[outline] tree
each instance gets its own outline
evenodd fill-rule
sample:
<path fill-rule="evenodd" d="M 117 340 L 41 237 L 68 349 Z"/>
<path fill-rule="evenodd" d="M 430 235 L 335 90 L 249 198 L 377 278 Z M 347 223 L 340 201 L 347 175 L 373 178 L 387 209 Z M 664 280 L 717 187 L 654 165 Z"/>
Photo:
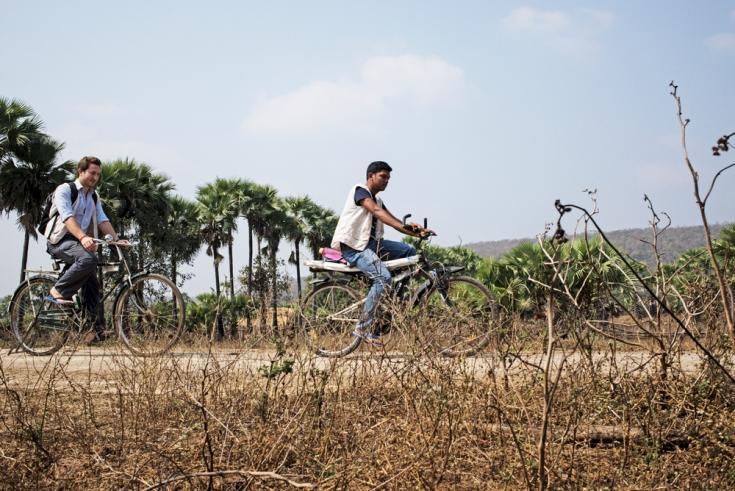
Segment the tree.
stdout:
<path fill-rule="evenodd" d="M 317 206 L 315 210 L 309 216 L 309 225 L 306 233 L 305 240 L 315 260 L 319 255 L 319 248 L 330 245 L 338 221 L 338 217 L 332 210 Z"/>
<path fill-rule="evenodd" d="M 2 211 L 8 215 L 12 212 L 17 212 L 19 228 L 24 231 L 24 242 L 21 265 L 20 281 L 24 280 L 30 238 L 37 240 L 36 228 L 40 221 L 46 197 L 60 184 L 71 179 L 73 174 L 74 164 L 68 161 L 60 164 L 56 162 L 57 156 L 63 148 L 63 144 L 58 143 L 48 137 L 36 135 L 23 146 L 15 146 L 12 151 L 5 153 L 6 161 L 0 168 L 0 191 Z"/>
<path fill-rule="evenodd" d="M 294 243 L 295 255 L 294 262 L 296 266 L 297 280 L 297 291 L 299 302 L 301 301 L 302 291 L 300 267 L 300 244 L 305 240 L 310 227 L 314 222 L 313 217 L 318 211 L 318 206 L 306 195 L 301 197 L 288 197 L 283 200 L 284 210 L 286 216 L 290 222 L 285 231 L 286 237 Z"/>
<path fill-rule="evenodd" d="M 265 238 L 272 223 L 275 206 L 277 199 L 277 190 L 271 186 L 254 184 L 249 191 L 249 198 L 248 213 L 246 216 L 248 223 L 256 237 L 258 256 L 257 254 L 258 267 L 255 269 L 262 270 L 262 256 L 261 241 Z M 261 327 L 265 326 L 264 310 L 265 308 L 265 291 L 261 288 L 258 294 L 260 301 L 261 312 L 260 319 Z M 252 274 L 253 268 L 251 263 L 249 266 L 249 282 L 252 286 Z"/>
<path fill-rule="evenodd" d="M 27 147 L 31 141 L 47 136 L 42 132 L 43 124 L 31 107 L 17 100 L 5 98 L 0 98 L 0 166 L 13 163 L 18 160 L 17 153 Z"/>
<path fill-rule="evenodd" d="M 197 216 L 200 234 L 203 240 L 207 245 L 206 253 L 213 258 L 213 263 L 215 275 L 215 292 L 218 298 L 221 294 L 219 271 L 219 265 L 223 257 L 219 252 L 220 248 L 228 242 L 230 233 L 227 222 L 231 219 L 231 212 L 233 205 L 237 198 L 220 192 L 216 187 L 210 184 L 197 189 Z M 217 334 L 220 339 L 224 337 L 224 328 L 221 316 L 217 316 Z"/>
<path fill-rule="evenodd" d="M 138 162 L 133 159 L 126 158 L 109 162 L 105 162 L 102 166 L 102 179 L 97 187 L 104 204 L 106 213 L 121 234 L 129 233 L 134 230 L 143 238 L 149 239 L 159 234 L 161 226 L 165 222 L 170 206 L 169 200 L 170 192 L 174 190 L 175 186 L 165 175 L 155 173 L 149 165 L 143 162 Z"/>
<path fill-rule="evenodd" d="M 158 252 L 160 256 L 168 256 L 171 270 L 170 274 L 173 280 L 177 283 L 178 271 L 178 265 L 182 263 L 189 263 L 200 249 L 203 240 L 199 232 L 199 228 L 196 203 L 176 195 L 169 197 L 169 211 L 166 226 L 161 230 L 157 242 L 159 243 Z"/>

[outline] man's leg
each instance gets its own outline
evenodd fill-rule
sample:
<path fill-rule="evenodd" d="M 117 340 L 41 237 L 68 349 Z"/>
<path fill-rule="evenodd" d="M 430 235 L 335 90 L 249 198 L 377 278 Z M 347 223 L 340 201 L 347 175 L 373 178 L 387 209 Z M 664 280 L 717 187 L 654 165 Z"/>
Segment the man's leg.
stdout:
<path fill-rule="evenodd" d="M 47 248 L 48 252 L 57 258 L 70 266 L 62 276 L 56 281 L 55 288 L 62 298 L 69 299 L 87 282 L 89 277 L 95 274 L 97 262 L 97 257 L 95 253 L 86 251 L 82 245 L 73 237 L 63 239 L 56 245 L 49 244 Z"/>
<path fill-rule="evenodd" d="M 416 251 L 414 247 L 408 244 L 401 242 L 389 240 L 381 240 L 379 243 L 379 255 L 382 260 L 390 260 L 409 257 L 415 255 Z"/>
<path fill-rule="evenodd" d="M 84 299 L 84 303 L 87 316 L 92 322 L 98 339 L 102 339 L 104 336 L 105 325 L 103 305 L 101 301 L 101 297 L 100 286 L 96 274 L 91 274 L 82 288 L 82 295 Z"/>
<path fill-rule="evenodd" d="M 363 319 L 356 328 L 367 331 L 370 326 L 374 323 L 375 312 L 380 298 L 384 291 L 390 287 L 391 281 L 391 275 L 374 251 L 369 248 L 363 251 L 358 251 L 342 246 L 342 253 L 349 263 L 360 270 L 370 279 L 372 284 L 365 301 L 363 312 Z"/>

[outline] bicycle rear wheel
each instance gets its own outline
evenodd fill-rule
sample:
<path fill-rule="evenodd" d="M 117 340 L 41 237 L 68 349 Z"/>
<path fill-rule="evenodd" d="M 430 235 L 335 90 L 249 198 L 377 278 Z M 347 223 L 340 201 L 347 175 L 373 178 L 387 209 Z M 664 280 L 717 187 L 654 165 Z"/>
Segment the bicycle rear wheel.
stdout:
<path fill-rule="evenodd" d="M 341 357 L 353 352 L 360 344 L 361 338 L 354 336 L 353 332 L 360 318 L 362 307 L 359 294 L 353 289 L 343 284 L 335 282 L 330 282 L 318 286 L 307 295 L 301 305 L 302 324 L 304 329 L 307 344 L 318 355 L 328 357 Z"/>
<path fill-rule="evenodd" d="M 449 357 L 470 356 L 475 354 L 486 346 L 499 325 L 499 311 L 490 291 L 480 282 L 474 278 L 463 276 L 455 276 L 441 280 L 425 300 L 425 311 L 428 319 L 432 320 L 430 328 L 426 334 L 429 341 L 440 354 Z"/>
<path fill-rule="evenodd" d="M 20 347 L 26 352 L 36 356 L 50 355 L 57 351 L 63 346 L 67 339 L 73 322 L 67 310 L 72 307 L 61 307 L 51 302 L 46 299 L 55 283 L 53 279 L 47 277 L 40 276 L 28 279 L 16 293 L 12 300 L 9 308 L 10 312 L 12 331 Z"/>
<path fill-rule="evenodd" d="M 184 328 L 185 314 L 185 306 L 182 295 L 174 283 L 166 277 L 156 274 L 146 274 L 132 279 L 132 284 L 124 289 L 116 300 L 114 310 L 115 326 L 120 338 L 130 351 L 139 356 L 155 356 L 167 352 L 177 342 Z"/>

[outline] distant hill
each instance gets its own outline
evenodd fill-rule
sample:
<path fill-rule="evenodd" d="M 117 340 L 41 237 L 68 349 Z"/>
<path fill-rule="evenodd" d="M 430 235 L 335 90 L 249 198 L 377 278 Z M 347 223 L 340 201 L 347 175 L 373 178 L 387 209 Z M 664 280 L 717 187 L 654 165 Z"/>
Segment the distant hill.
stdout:
<path fill-rule="evenodd" d="M 659 251 L 663 253 L 663 261 L 668 263 L 673 261 L 687 250 L 705 245 L 702 225 L 689 227 L 672 227 L 666 230 L 659 238 Z M 654 264 L 655 260 L 651 247 L 641 240 L 651 240 L 651 230 L 639 228 L 605 232 L 606 236 L 620 249 L 635 259 L 650 265 Z M 472 243 L 464 245 L 484 257 L 500 257 L 518 245 L 525 242 L 535 242 L 536 239 L 527 238 L 525 239 L 510 239 Z M 714 238 L 718 237 L 721 229 L 728 224 L 716 224 L 711 226 Z"/>

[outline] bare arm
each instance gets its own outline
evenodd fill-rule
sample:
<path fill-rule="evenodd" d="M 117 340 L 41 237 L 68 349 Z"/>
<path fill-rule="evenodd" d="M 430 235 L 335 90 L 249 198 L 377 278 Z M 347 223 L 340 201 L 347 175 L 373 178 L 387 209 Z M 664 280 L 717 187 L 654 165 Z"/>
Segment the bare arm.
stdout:
<path fill-rule="evenodd" d="M 114 241 L 117 241 L 119 238 L 117 234 L 109 221 L 106 221 L 99 224 L 99 228 L 103 235 L 108 235 L 108 234 L 112 236 Z"/>
<path fill-rule="evenodd" d="M 78 239 L 86 251 L 92 252 L 96 250 L 96 245 L 92 238 L 88 236 L 81 228 L 75 218 L 72 216 L 67 219 L 64 223 L 66 227 L 68 232 Z"/>
<path fill-rule="evenodd" d="M 400 220 L 393 215 L 387 210 L 378 206 L 375 200 L 371 198 L 366 198 L 361 202 L 361 206 L 370 212 L 379 220 L 386 225 L 390 226 L 401 233 L 415 237 L 421 237 L 423 229 L 415 224 L 408 224 L 408 226 L 404 226 Z"/>

